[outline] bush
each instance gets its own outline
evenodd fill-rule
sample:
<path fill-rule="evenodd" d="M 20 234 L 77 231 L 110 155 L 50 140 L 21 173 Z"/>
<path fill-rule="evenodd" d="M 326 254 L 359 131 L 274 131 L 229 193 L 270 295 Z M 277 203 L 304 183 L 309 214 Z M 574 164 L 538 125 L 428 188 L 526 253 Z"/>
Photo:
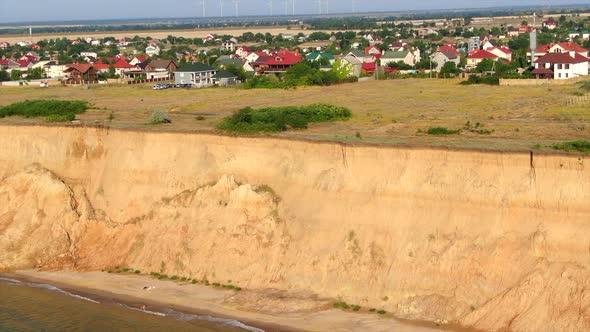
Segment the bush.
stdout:
<path fill-rule="evenodd" d="M 375 308 L 371 308 L 370 310 L 369 308 L 369 312 L 376 312 L 376 309 Z"/>
<path fill-rule="evenodd" d="M 142 272 L 139 270 L 135 270 L 134 272 L 135 274 L 139 274 Z"/>
<path fill-rule="evenodd" d="M 220 287 L 222 285 L 220 283 L 216 282 L 211 284 L 216 287 Z"/>
<path fill-rule="evenodd" d="M 553 145 L 553 148 L 558 150 L 571 151 L 575 151 L 587 153 L 590 153 L 590 142 L 588 141 L 572 141 L 570 142 L 566 142 L 559 144 L 557 144 Z"/>
<path fill-rule="evenodd" d="M 178 280 L 179 278 L 179 277 L 175 275 L 170 278 L 172 280 Z"/>
<path fill-rule="evenodd" d="M 378 311 L 377 312 L 377 313 L 382 315 L 387 313 L 386 312 L 385 310 L 380 310 Z"/>
<path fill-rule="evenodd" d="M 217 128 L 229 132 L 242 133 L 279 132 L 292 128 L 302 129 L 307 128 L 309 123 L 324 122 L 329 121 L 349 119 L 353 114 L 348 108 L 324 104 L 312 104 L 312 105 L 297 107 L 274 107 L 255 109 L 247 107 L 238 111 L 231 116 L 224 118 L 222 122 L 218 124 Z"/>
<path fill-rule="evenodd" d="M 30 101 L 26 101 L 14 103 L 0 108 L 0 118 L 17 115 L 28 118 L 33 117 L 46 117 L 48 122 L 57 122 L 70 121 L 74 120 L 76 115 L 85 112 L 89 106 L 87 102 L 83 101 L 71 101 L 49 100 L 38 100 Z"/>
<path fill-rule="evenodd" d="M 583 81 L 580 87 L 582 89 L 588 91 L 590 91 L 590 80 L 585 80 L 587 81 Z"/>
<path fill-rule="evenodd" d="M 428 129 L 427 134 L 432 135 L 451 135 L 456 134 L 460 132 L 460 130 L 451 130 L 447 128 L 443 127 L 434 127 Z"/>
<path fill-rule="evenodd" d="M 499 85 L 499 77 L 495 76 L 479 76 L 471 75 L 467 81 L 463 81 L 459 84 L 466 85 L 480 84 L 495 85 Z"/>
<path fill-rule="evenodd" d="M 162 111 L 155 111 L 150 118 L 148 124 L 154 125 L 159 124 L 166 123 L 170 123 L 172 122 L 170 118 L 166 112 Z"/>
<path fill-rule="evenodd" d="M 158 279 L 162 280 L 163 279 L 167 279 L 168 277 L 166 274 L 162 274 L 158 276 Z"/>
<path fill-rule="evenodd" d="M 197 282 L 198 281 L 194 279 L 190 282 L 193 284 L 196 284 Z"/>
<path fill-rule="evenodd" d="M 353 305 L 352 308 L 353 311 L 359 311 L 361 308 L 361 306 L 357 305 Z"/>

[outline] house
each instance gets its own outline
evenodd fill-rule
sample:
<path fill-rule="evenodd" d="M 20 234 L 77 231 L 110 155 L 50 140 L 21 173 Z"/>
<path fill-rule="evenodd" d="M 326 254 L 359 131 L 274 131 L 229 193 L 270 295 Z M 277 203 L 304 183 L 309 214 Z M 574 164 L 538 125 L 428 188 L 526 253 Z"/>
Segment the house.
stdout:
<path fill-rule="evenodd" d="M 13 60 L 9 59 L 0 59 L 0 70 L 5 70 L 10 71 L 14 69 L 18 69 L 20 68 L 20 64 L 17 62 Z"/>
<path fill-rule="evenodd" d="M 176 72 L 175 79 L 175 84 L 190 84 L 194 87 L 206 87 L 214 84 L 213 76 L 217 73 L 216 69 L 205 64 L 199 62 L 186 66 L 178 68 Z"/>
<path fill-rule="evenodd" d="M 255 68 L 258 73 L 281 73 L 285 72 L 293 66 L 303 60 L 298 51 L 294 52 L 284 50 L 280 50 L 282 51 L 275 52 L 271 55 L 266 57 L 260 57 L 255 63 Z"/>
<path fill-rule="evenodd" d="M 138 64 L 146 62 L 149 59 L 148 56 L 136 56 L 128 63 L 134 66 L 138 65 Z"/>
<path fill-rule="evenodd" d="M 177 71 L 178 67 L 175 61 L 171 60 L 151 60 L 144 69 L 147 79 L 164 78 L 171 78 L 173 74 Z"/>
<path fill-rule="evenodd" d="M 2 41 L 1 43 L 0 41 L 0 49 L 6 49 L 10 47 L 10 43 Z"/>
<path fill-rule="evenodd" d="M 88 64 L 70 64 L 66 65 L 67 69 L 64 72 L 66 79 L 64 82 L 68 84 L 78 84 L 86 82 L 96 82 L 96 72 L 92 65 Z"/>
<path fill-rule="evenodd" d="M 347 69 L 349 73 L 348 75 L 349 77 L 353 76 L 360 77 L 362 70 L 362 66 L 363 62 L 357 58 L 351 55 L 347 55 L 339 60 L 339 68 L 341 71 L 344 67 L 345 68 Z"/>
<path fill-rule="evenodd" d="M 577 37 L 579 37 L 586 40 L 590 39 L 590 31 L 586 30 L 582 30 L 584 31 L 570 31 L 569 34 L 569 39 L 572 40 Z M 1 42 L 0 44 L 0 49 L 1 47 Z"/>
<path fill-rule="evenodd" d="M 553 43 L 541 45 L 536 48 L 534 52 L 534 58 L 536 59 L 541 57 L 549 53 L 560 53 L 569 52 L 573 51 L 585 57 L 589 56 L 588 50 L 572 42 L 562 42 L 558 43 Z M 531 54 L 529 50 L 526 55 L 530 58 Z"/>
<path fill-rule="evenodd" d="M 400 51 L 404 49 L 407 44 L 408 43 L 406 43 L 402 41 L 397 41 L 399 42 L 392 42 L 392 43 L 388 45 L 388 47 L 390 51 Z"/>
<path fill-rule="evenodd" d="M 376 63 L 363 63 L 362 66 L 362 73 L 365 74 L 373 74 L 377 70 L 377 66 Z"/>
<path fill-rule="evenodd" d="M 438 35 L 438 31 L 435 30 L 429 27 L 427 28 L 423 28 L 419 29 L 416 31 L 418 36 L 423 38 L 427 36 L 434 35 Z"/>
<path fill-rule="evenodd" d="M 475 50 L 471 52 L 470 53 L 467 58 L 466 68 L 468 69 L 472 69 L 476 67 L 480 63 L 484 60 L 487 59 L 497 60 L 498 56 L 488 51 L 484 50 Z"/>
<path fill-rule="evenodd" d="M 542 26 L 550 30 L 555 30 L 553 29 L 557 28 L 558 24 L 557 22 L 551 19 L 550 19 L 543 22 Z"/>
<path fill-rule="evenodd" d="M 116 74 L 121 76 L 125 76 L 125 72 L 133 69 L 137 67 L 127 63 L 124 59 L 120 59 L 112 65 L 115 69 L 115 72 Z"/>
<path fill-rule="evenodd" d="M 532 72 L 539 79 L 565 79 L 589 75 L 589 63 L 590 59 L 574 51 L 562 52 L 548 53 L 535 61 L 534 60 L 535 68 Z"/>
<path fill-rule="evenodd" d="M 312 53 L 311 53 L 306 56 L 306 60 L 311 62 L 320 61 L 321 59 L 325 59 L 331 64 L 335 63 L 335 58 L 333 54 L 329 52 L 314 52 Z"/>
<path fill-rule="evenodd" d="M 209 34 L 204 38 L 203 39 L 204 44 L 205 42 L 215 40 L 215 36 L 211 34 Z"/>
<path fill-rule="evenodd" d="M 101 45 L 101 41 L 99 40 L 93 40 L 89 43 L 93 46 L 99 46 Z"/>
<path fill-rule="evenodd" d="M 529 33 L 537 30 L 533 27 L 528 25 L 520 25 L 518 29 L 519 34 Z"/>
<path fill-rule="evenodd" d="M 92 57 L 96 59 L 97 57 L 98 59 L 98 54 L 95 52 L 87 51 L 83 51 L 85 52 L 81 52 L 80 55 L 82 57 Z"/>
<path fill-rule="evenodd" d="M 244 59 L 253 51 L 248 47 L 244 46 L 240 46 L 236 48 L 235 53 L 236 56 L 242 59 Z"/>
<path fill-rule="evenodd" d="M 411 52 L 407 50 L 397 51 L 395 52 L 391 51 L 387 51 L 382 55 L 381 60 L 381 65 L 386 66 L 391 63 L 396 63 L 400 61 L 410 66 L 415 65 L 413 56 Z"/>
<path fill-rule="evenodd" d="M 374 46 L 378 44 L 382 44 L 383 43 L 383 39 L 379 36 L 374 34 L 367 34 L 363 36 L 364 39 L 368 41 L 370 46 Z"/>
<path fill-rule="evenodd" d="M 468 44 L 468 51 L 477 50 L 481 49 L 481 45 L 482 45 L 481 41 L 479 37 L 473 37 L 469 39 Z"/>
<path fill-rule="evenodd" d="M 505 59 L 509 61 L 512 61 L 512 52 L 509 48 L 505 47 L 488 47 L 490 48 L 485 48 L 485 50 L 495 55 L 499 58 Z"/>
<path fill-rule="evenodd" d="M 436 63 L 436 68 L 433 68 L 433 70 L 440 71 L 444 65 L 448 62 L 454 62 L 458 66 L 460 63 L 460 54 L 458 51 L 454 52 L 447 49 L 440 50 L 440 48 L 432 54 L 430 56 L 431 61 Z"/>
<path fill-rule="evenodd" d="M 219 71 L 214 75 L 212 76 L 213 84 L 220 86 L 225 86 L 234 85 L 239 83 L 238 77 L 235 75 L 227 71 Z"/>
<path fill-rule="evenodd" d="M 235 52 L 236 45 L 237 44 L 230 40 L 231 41 L 227 41 L 223 42 L 222 47 L 225 51 Z"/>
<path fill-rule="evenodd" d="M 353 50 L 347 54 L 347 56 L 351 56 L 356 58 L 363 63 L 375 62 L 374 61 L 373 56 L 367 56 L 364 51 L 358 50 Z"/>
<path fill-rule="evenodd" d="M 369 57 L 382 54 L 382 50 L 378 47 L 374 46 L 369 46 L 365 48 L 365 56 L 369 56 Z"/>
<path fill-rule="evenodd" d="M 160 50 L 159 46 L 155 45 L 151 45 L 146 47 L 145 52 L 148 56 L 157 56 L 160 54 Z"/>
<path fill-rule="evenodd" d="M 45 71 L 47 78 L 63 78 L 65 74 L 65 70 L 69 67 L 63 64 L 59 64 L 52 61 L 53 62 L 51 62 L 45 66 Z"/>

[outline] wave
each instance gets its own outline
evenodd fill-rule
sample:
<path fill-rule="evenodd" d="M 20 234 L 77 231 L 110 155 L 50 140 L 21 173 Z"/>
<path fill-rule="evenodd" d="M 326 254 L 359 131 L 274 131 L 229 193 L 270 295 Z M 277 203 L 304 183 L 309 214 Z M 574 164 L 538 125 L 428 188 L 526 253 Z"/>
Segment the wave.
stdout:
<path fill-rule="evenodd" d="M 134 307 L 122 303 L 112 302 L 127 309 L 143 312 L 143 313 L 147 314 L 170 318 L 183 321 L 199 320 L 217 323 L 219 323 L 252 332 L 265 332 L 264 330 L 251 326 L 245 324 L 237 320 L 217 317 L 206 315 L 201 315 L 189 314 L 173 310 L 174 309 L 166 309 L 161 312 L 147 310 Z M 47 284 L 39 283 L 26 282 L 10 278 L 0 277 L 0 282 L 4 282 L 10 284 L 44 289 L 60 293 L 68 296 L 99 304 L 101 303 L 90 298 L 68 292 L 55 286 Z"/>
<path fill-rule="evenodd" d="M 200 315 L 188 314 L 169 309 L 168 308 L 166 316 L 180 320 L 186 321 L 197 320 L 202 320 L 212 322 L 222 323 L 226 325 L 242 329 L 253 332 L 265 332 L 264 330 L 254 327 L 245 324 L 237 320 L 210 316 L 211 315 Z"/>
<path fill-rule="evenodd" d="M 68 296 L 82 300 L 99 304 L 99 302 L 90 298 L 75 294 L 71 293 L 59 288 L 52 285 L 46 284 L 27 282 L 20 281 L 15 279 L 0 277 L 0 281 L 12 284 L 19 285 L 28 286 L 28 287 L 45 289 L 51 291 L 57 292 Z"/>

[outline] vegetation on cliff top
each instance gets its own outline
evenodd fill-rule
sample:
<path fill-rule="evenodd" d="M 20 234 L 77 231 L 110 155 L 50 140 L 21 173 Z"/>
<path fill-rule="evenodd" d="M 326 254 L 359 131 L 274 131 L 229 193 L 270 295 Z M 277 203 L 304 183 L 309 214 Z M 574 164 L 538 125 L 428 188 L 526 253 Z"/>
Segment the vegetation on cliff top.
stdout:
<path fill-rule="evenodd" d="M 290 128 L 301 129 L 307 128 L 309 123 L 314 123 L 348 119 L 352 116 L 352 112 L 348 108 L 324 104 L 314 104 L 305 106 L 271 107 L 266 108 L 254 109 L 250 107 L 243 108 L 232 115 L 223 119 L 217 126 L 220 129 L 228 132 L 241 133 L 267 133 L 285 131 Z"/>
<path fill-rule="evenodd" d="M 568 151 L 575 151 L 587 153 L 590 153 L 590 142 L 588 141 L 573 141 L 569 142 L 565 142 L 560 144 L 555 144 L 553 147 L 554 149 Z"/>
<path fill-rule="evenodd" d="M 33 117 L 46 117 L 46 120 L 50 122 L 57 122 L 70 121 L 74 120 L 76 115 L 85 112 L 88 107 L 89 107 L 88 102 L 76 100 L 71 101 L 53 100 L 27 100 L 22 102 L 17 102 L 0 108 L 0 118 L 17 115 L 28 118 Z"/>

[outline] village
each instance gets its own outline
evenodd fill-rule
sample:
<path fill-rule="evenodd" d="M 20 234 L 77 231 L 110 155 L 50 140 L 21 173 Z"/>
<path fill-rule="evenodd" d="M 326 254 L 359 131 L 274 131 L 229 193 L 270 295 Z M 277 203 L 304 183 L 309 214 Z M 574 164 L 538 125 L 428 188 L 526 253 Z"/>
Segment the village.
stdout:
<path fill-rule="evenodd" d="M 145 37 L 59 38 L 34 42 L 25 40 L 12 44 L 0 40 L 0 82 L 4 85 L 24 85 L 136 84 L 166 82 L 171 84 L 157 84 L 153 88 L 229 86 L 241 84 L 257 77 L 276 77 L 267 82 L 280 81 L 291 69 L 302 63 L 318 72 L 327 73 L 328 79 L 309 79 L 306 84 L 326 85 L 357 80 L 397 78 L 401 77 L 436 78 L 487 76 L 499 78 L 549 80 L 565 80 L 589 75 L 590 20 L 562 16 L 543 20 L 538 24 L 529 24 L 526 20 L 515 26 L 499 26 L 488 29 L 472 27 L 467 20 L 449 20 L 445 22 L 425 22 L 413 24 L 383 24 L 381 28 L 368 31 L 311 32 L 293 29 L 293 33 L 276 35 L 246 32 L 239 36 L 210 34 L 203 38 L 188 38 L 172 36 L 162 39 Z"/>

